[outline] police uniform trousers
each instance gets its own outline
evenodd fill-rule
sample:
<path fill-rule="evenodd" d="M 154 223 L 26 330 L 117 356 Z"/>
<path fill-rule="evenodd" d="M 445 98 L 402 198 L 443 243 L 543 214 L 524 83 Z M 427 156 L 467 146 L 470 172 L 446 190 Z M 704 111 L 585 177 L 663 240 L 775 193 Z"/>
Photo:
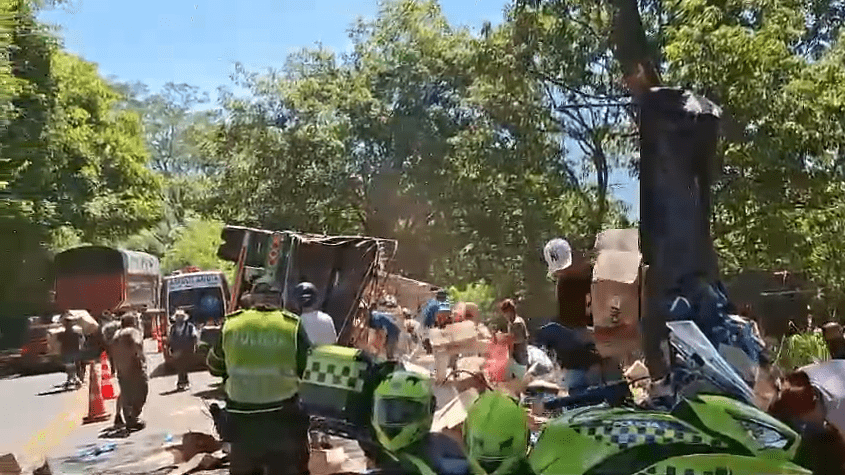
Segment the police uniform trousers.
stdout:
<path fill-rule="evenodd" d="M 288 401 L 282 409 L 270 412 L 248 413 L 228 412 L 227 417 L 231 448 L 229 453 L 231 475 L 251 475 L 255 474 L 280 475 L 308 475 L 309 445 L 308 435 L 309 419 L 296 402 Z"/>

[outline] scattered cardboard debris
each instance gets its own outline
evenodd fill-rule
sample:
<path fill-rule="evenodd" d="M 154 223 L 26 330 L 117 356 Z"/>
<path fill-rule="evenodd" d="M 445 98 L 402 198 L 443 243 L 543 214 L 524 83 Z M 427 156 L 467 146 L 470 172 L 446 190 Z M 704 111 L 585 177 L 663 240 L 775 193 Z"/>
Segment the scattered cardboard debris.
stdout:
<path fill-rule="evenodd" d="M 467 357 L 459 358 L 456 365 L 458 370 L 466 371 L 472 373 L 477 373 L 481 372 L 486 360 L 485 358 L 478 356 L 469 356 Z"/>
<path fill-rule="evenodd" d="M 309 471 L 311 475 L 330 475 L 342 471 L 342 466 L 347 457 L 342 447 L 336 447 L 338 448 L 312 450 L 309 459 Z"/>
<path fill-rule="evenodd" d="M 528 385 L 527 383 L 526 389 L 531 390 L 532 392 L 553 394 L 556 395 L 561 393 L 562 388 L 558 385 L 550 381 L 540 379 L 531 381 Z"/>
<path fill-rule="evenodd" d="M 476 401 L 479 396 L 479 391 L 474 388 L 470 388 L 460 393 L 446 404 L 435 412 L 434 421 L 432 425 L 431 432 L 435 434 L 441 434 L 459 445 L 463 444 L 463 424 L 466 419 L 468 408 Z"/>
<path fill-rule="evenodd" d="M 474 340 L 478 339 L 478 332 L 476 325 L 473 321 L 465 321 L 454 323 L 447 325 L 442 329 L 432 328 L 429 333 L 429 338 L 433 347 L 440 347 L 454 345 L 459 346 Z"/>
<path fill-rule="evenodd" d="M 434 356 L 434 371 L 436 380 L 442 382 L 448 374 L 450 369 L 455 369 L 459 358 L 487 355 L 489 348 L 489 340 L 483 337 L 489 337 L 489 330 L 482 324 L 477 324 L 472 321 L 464 321 L 447 325 L 442 329 L 435 328 L 430 330 L 429 335 Z M 466 363 L 471 365 L 467 371 L 476 371 L 481 370 L 471 363 Z"/>
<path fill-rule="evenodd" d="M 435 412 L 431 430 L 434 432 L 440 432 L 444 429 L 453 429 L 464 422 L 467 416 L 467 410 L 475 401 L 479 396 L 479 392 L 473 387 L 462 392 L 441 408 Z"/>
<path fill-rule="evenodd" d="M 22 469 L 14 455 L 8 452 L 7 454 L 0 456 L 0 475 L 18 475 L 22 473 Z"/>
<path fill-rule="evenodd" d="M 427 354 L 418 356 L 413 359 L 414 364 L 426 368 L 430 371 L 434 368 L 434 356 L 430 354 Z"/>
<path fill-rule="evenodd" d="M 197 432 L 187 432 L 182 437 L 182 442 L 181 449 L 183 460 L 192 460 L 197 454 L 204 453 L 214 453 L 221 449 L 221 443 L 214 437 L 208 434 Z"/>
<path fill-rule="evenodd" d="M 213 470 L 222 466 L 226 460 L 226 456 L 221 450 L 213 454 L 207 453 L 197 453 L 187 462 L 182 463 L 173 471 L 168 474 L 170 475 L 184 475 L 198 471 L 205 470 Z"/>
<path fill-rule="evenodd" d="M 429 376 L 431 375 L 431 371 L 424 367 L 408 362 L 404 362 L 403 365 L 404 369 L 407 371 L 418 373 L 422 375 Z"/>
<path fill-rule="evenodd" d="M 624 374 L 625 378 L 631 381 L 635 381 L 644 380 L 650 377 L 649 372 L 642 360 L 637 360 L 626 370 Z"/>

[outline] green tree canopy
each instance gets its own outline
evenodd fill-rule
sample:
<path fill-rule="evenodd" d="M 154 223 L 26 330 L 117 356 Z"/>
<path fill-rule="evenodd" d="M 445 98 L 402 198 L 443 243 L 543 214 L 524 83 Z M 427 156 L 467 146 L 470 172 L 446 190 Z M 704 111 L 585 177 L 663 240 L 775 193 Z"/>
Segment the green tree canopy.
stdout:
<path fill-rule="evenodd" d="M 845 92 L 841 35 L 842 2 L 825 0 L 728 1 L 688 0 L 674 2 L 638 1 L 650 46 L 666 84 L 689 88 L 719 103 L 726 111 L 719 154 L 722 176 L 715 182 L 714 234 L 723 269 L 732 274 L 744 268 L 785 269 L 808 274 L 836 302 L 844 289 L 838 260 L 830 257 L 842 250 L 836 221 L 842 206 L 843 99 Z M 524 46 L 523 65 L 548 87 L 553 109 L 558 113 L 570 138 L 583 147 L 599 176 L 605 166 L 635 164 L 636 144 L 629 133 L 635 113 L 619 80 L 621 71 L 613 59 L 610 42 L 611 17 L 607 2 L 589 3 L 578 0 L 513 1 L 508 23 Z"/>
<path fill-rule="evenodd" d="M 225 273 L 229 282 L 233 282 L 234 276 L 234 265 L 230 262 L 220 260 L 215 253 L 222 242 L 221 235 L 224 224 L 216 221 L 197 219 L 192 219 L 179 233 L 174 243 L 163 256 L 161 263 L 163 272 L 168 273 L 189 266 L 196 266 L 203 270 L 219 270 Z"/>
<path fill-rule="evenodd" d="M 238 84 L 251 90 L 250 97 L 225 96 L 225 122 L 205 135 L 203 153 L 224 166 L 214 209 L 226 221 L 266 227 L 329 233 L 361 233 L 399 239 L 398 270 L 412 277 L 464 284 L 490 277 L 499 293 L 511 294 L 526 286 L 537 302 L 551 298 L 541 251 L 546 239 L 561 234 L 588 234 L 596 221 L 592 210 L 597 194 L 575 185 L 568 169 L 559 126 L 550 114 L 543 85 L 520 67 L 516 51 L 522 48 L 505 27 L 482 38 L 450 26 L 435 1 L 385 1 L 376 20 L 358 22 L 349 30 L 355 50 L 343 59 L 320 47 L 292 55 L 283 69 L 263 75 L 240 71 Z M 621 224 L 622 209 L 615 203 L 607 217 Z"/>

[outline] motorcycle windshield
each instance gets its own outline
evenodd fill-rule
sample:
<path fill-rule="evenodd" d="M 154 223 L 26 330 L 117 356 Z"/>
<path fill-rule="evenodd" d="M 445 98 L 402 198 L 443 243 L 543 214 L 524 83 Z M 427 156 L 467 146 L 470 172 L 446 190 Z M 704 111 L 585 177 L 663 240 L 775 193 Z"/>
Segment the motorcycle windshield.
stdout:
<path fill-rule="evenodd" d="M 667 323 L 670 333 L 670 343 L 683 359 L 688 370 L 696 373 L 726 393 L 741 398 L 749 404 L 754 404 L 754 394 L 752 388 L 745 382 L 731 365 L 725 360 L 693 321 L 673 321 Z"/>

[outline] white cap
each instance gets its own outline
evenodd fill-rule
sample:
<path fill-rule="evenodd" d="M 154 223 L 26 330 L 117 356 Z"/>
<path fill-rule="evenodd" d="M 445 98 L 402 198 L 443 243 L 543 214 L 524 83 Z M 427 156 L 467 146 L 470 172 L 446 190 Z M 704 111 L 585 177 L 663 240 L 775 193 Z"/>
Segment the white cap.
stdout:
<path fill-rule="evenodd" d="M 544 252 L 544 256 L 548 266 L 548 270 L 549 274 L 553 274 L 557 272 L 565 269 L 571 266 L 573 262 L 571 247 L 567 241 L 561 238 L 554 238 L 545 245 Z"/>

